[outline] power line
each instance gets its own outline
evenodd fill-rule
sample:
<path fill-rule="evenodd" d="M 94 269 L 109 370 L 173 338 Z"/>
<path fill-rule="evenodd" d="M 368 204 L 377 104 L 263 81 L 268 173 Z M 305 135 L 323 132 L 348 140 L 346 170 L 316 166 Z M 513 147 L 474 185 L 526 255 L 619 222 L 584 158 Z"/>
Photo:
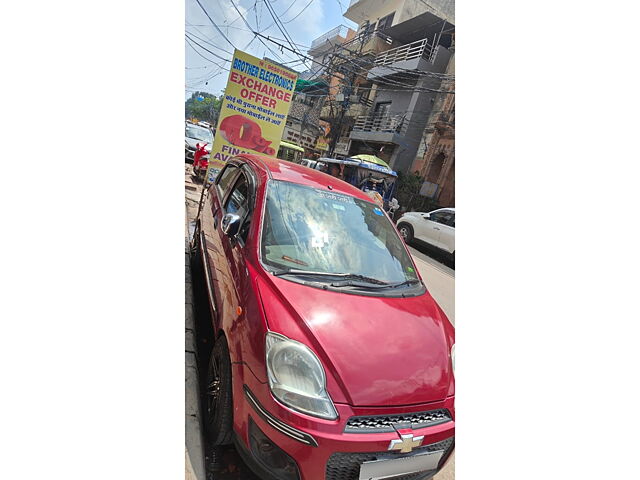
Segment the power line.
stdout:
<path fill-rule="evenodd" d="M 185 36 L 185 40 L 186 40 L 188 45 L 193 49 L 195 53 L 199 55 L 200 57 L 217 66 L 220 67 L 217 63 L 212 60 L 211 59 L 204 56 L 195 48 L 191 42 L 192 42 L 189 38 Z"/>
<path fill-rule="evenodd" d="M 249 29 L 251 29 L 253 34 L 256 35 L 256 33 L 253 29 L 248 21 L 247 21 L 238 8 L 234 0 L 230 0 L 234 8 L 237 12 L 240 17 Z M 258 40 L 276 57 L 279 61 L 283 61 L 281 57 L 271 50 L 271 48 L 260 39 Z M 264 4 L 268 6 L 268 0 Z"/>
<path fill-rule="evenodd" d="M 186 35 L 191 35 L 189 36 L 194 37 L 203 42 L 211 46 L 216 48 L 221 51 L 230 55 L 233 55 L 233 53 L 225 50 L 223 49 L 217 45 L 209 41 L 205 38 L 200 37 L 191 32 L 185 32 Z"/>
<path fill-rule="evenodd" d="M 298 54 L 301 52 L 298 52 L 293 44 L 291 39 L 283 25 L 280 24 L 278 18 L 269 2 L 265 0 L 265 5 L 267 8 L 275 23 L 278 28 L 282 33 L 284 37 L 290 45 L 293 50 L 293 52 Z"/>
<path fill-rule="evenodd" d="M 222 31 L 215 23 L 199 0 L 195 0 L 198 4 L 207 17 L 211 22 L 212 24 L 216 29 L 223 37 L 226 41 L 234 47 L 234 49 L 238 49 L 237 48 L 227 37 Z"/>
<path fill-rule="evenodd" d="M 287 24 L 293 21 L 294 20 L 304 12 L 315 0 L 310 0 L 309 2 L 296 16 L 289 20 L 285 22 L 283 22 L 283 24 Z"/>
<path fill-rule="evenodd" d="M 191 37 L 194 34 L 185 33 L 185 37 L 192 42 L 197 45 L 202 49 L 206 51 L 215 57 L 226 62 L 230 62 L 230 60 L 225 58 L 210 50 L 203 46 Z"/>
<path fill-rule="evenodd" d="M 254 30 L 241 27 L 233 26 L 225 26 L 225 28 L 231 28 L 242 31 L 254 34 Z M 297 42 L 293 42 L 295 46 L 305 49 L 310 49 L 312 46 L 304 44 Z M 203 25 L 191 24 L 186 24 L 187 27 L 193 27 L 204 26 L 211 27 L 210 24 Z M 271 37 L 281 41 L 287 41 L 275 36 L 271 35 Z M 270 27 L 268 27 L 260 32 L 262 33 Z M 196 29 L 196 30 L 203 35 L 200 31 Z"/>

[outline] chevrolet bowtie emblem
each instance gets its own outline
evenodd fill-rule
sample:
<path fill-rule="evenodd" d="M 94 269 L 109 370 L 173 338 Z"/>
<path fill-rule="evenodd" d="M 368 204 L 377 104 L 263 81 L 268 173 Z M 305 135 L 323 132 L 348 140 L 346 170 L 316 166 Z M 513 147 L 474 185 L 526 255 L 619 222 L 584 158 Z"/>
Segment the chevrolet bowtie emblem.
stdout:
<path fill-rule="evenodd" d="M 388 450 L 399 450 L 400 453 L 407 453 L 411 452 L 413 448 L 419 447 L 422 443 L 424 436 L 413 437 L 413 434 L 401 434 L 401 439 L 397 439 L 391 440 Z"/>

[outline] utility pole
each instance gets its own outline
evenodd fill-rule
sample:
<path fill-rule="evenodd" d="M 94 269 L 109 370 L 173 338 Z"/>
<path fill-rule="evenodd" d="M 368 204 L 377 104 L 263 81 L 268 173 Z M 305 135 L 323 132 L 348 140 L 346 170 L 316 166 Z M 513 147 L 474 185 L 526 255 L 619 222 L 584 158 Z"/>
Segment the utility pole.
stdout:
<path fill-rule="evenodd" d="M 342 70 L 343 78 L 347 80 L 347 83 L 343 83 L 342 88 L 342 92 L 343 98 L 341 104 L 341 109 L 337 124 L 332 126 L 333 133 L 329 147 L 328 153 L 328 157 L 332 158 L 341 133 L 345 115 L 349 108 L 352 88 L 359 73 L 352 69 L 351 70 L 351 75 L 346 74 L 350 70 L 340 66 L 337 69 Z M 358 59 L 361 58 L 363 47 L 368 38 L 367 30 L 361 33 L 359 49 L 357 53 Z M 349 58 L 338 54 L 334 51 L 334 56 L 342 59 L 346 61 L 350 61 Z"/>

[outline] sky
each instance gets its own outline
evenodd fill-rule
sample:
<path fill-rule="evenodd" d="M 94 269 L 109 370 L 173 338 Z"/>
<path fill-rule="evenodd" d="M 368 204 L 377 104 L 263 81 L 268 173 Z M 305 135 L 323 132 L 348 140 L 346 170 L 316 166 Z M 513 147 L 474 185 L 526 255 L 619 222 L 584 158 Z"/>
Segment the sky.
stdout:
<path fill-rule="evenodd" d="M 259 58 L 268 57 L 277 61 L 289 62 L 301 59 L 295 54 L 283 49 L 265 39 L 263 41 L 275 54 L 269 51 L 249 29 L 234 7 L 233 1 L 252 28 L 288 46 L 282 33 L 275 24 L 265 3 L 267 1 L 279 19 L 283 22 L 285 30 L 302 53 L 306 54 L 312 40 L 341 24 L 354 28 L 355 24 L 341 15 L 348 8 L 349 0 L 199 0 L 213 20 L 229 41 L 220 34 L 195 0 L 185 0 L 186 6 L 185 18 L 186 22 L 185 30 L 193 40 L 223 58 L 230 60 L 235 47 Z M 229 63 L 204 50 L 196 44 L 189 45 L 185 39 L 185 99 L 190 97 L 193 91 L 205 91 L 217 95 L 225 87 L 229 72 L 220 67 L 228 68 Z M 298 72 L 303 71 L 313 66 L 310 62 L 306 66 L 296 62 L 286 64 Z"/>

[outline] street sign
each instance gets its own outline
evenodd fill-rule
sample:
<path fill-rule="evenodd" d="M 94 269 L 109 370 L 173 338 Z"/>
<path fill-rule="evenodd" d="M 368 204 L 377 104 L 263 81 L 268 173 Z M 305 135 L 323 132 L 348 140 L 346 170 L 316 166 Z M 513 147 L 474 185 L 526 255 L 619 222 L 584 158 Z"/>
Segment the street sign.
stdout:
<path fill-rule="evenodd" d="M 257 153 L 276 156 L 285 125 L 297 79 L 295 72 L 268 60 L 262 60 L 235 49 L 232 61 L 215 137 L 210 156 L 207 178 L 211 178 L 216 170 L 220 170 L 230 158 L 241 153 Z"/>

